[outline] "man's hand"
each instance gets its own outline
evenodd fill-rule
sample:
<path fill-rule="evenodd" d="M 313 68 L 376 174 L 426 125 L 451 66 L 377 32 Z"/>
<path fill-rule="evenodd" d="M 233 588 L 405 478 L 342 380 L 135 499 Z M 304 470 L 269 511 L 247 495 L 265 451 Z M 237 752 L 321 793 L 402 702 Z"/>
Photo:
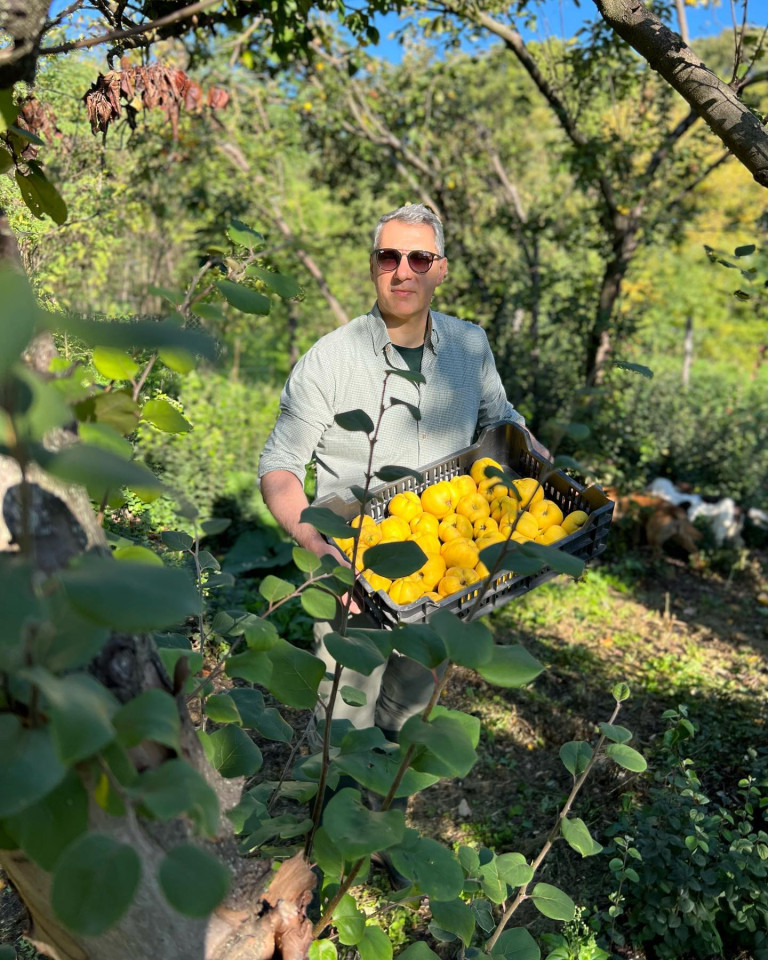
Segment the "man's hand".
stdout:
<path fill-rule="evenodd" d="M 537 440 L 537 438 L 527 428 L 523 428 L 529 439 L 532 451 L 546 460 L 551 463 L 553 459 L 552 454 L 544 444 Z"/>

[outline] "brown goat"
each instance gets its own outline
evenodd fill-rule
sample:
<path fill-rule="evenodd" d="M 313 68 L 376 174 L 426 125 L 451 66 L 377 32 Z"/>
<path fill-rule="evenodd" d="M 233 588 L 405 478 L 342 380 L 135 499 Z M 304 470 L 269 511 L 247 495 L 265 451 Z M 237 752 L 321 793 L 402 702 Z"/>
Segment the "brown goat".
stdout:
<path fill-rule="evenodd" d="M 615 502 L 614 519 L 619 519 L 624 516 L 635 517 L 643 527 L 647 541 L 655 557 L 661 556 L 663 545 L 669 541 L 674 542 L 691 555 L 698 550 L 698 543 L 703 535 L 691 522 L 684 507 L 675 505 L 661 498 L 641 493 L 633 493 L 621 496 L 615 488 L 606 488 L 606 495 Z"/>

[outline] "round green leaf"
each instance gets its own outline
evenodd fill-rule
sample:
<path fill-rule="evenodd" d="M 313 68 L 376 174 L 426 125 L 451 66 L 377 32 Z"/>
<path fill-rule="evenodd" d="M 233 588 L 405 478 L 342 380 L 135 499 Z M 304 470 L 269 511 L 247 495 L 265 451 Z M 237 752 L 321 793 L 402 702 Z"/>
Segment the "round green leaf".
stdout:
<path fill-rule="evenodd" d="M 292 299 L 301 295 L 302 289 L 299 283 L 294 277 L 273 272 L 251 264 L 246 271 L 247 275 L 259 279 L 283 299 Z"/>
<path fill-rule="evenodd" d="M 402 812 L 398 810 L 375 812 L 367 809 L 362 803 L 359 792 L 352 789 L 346 788 L 337 792 L 328 803 L 323 814 L 323 826 L 331 840 L 347 860 L 354 860 L 376 851 L 386 849 L 399 842 L 403 835 L 405 827 Z"/>
<path fill-rule="evenodd" d="M 615 761 L 620 766 L 633 772 L 644 772 L 647 768 L 647 762 L 639 752 L 624 744 L 617 743 L 608 745 L 605 749 L 605 754 Z"/>
<path fill-rule="evenodd" d="M 116 560 L 132 563 L 142 563 L 148 565 L 162 568 L 164 565 L 162 559 L 152 550 L 134 543 L 133 545 L 119 547 L 113 551 L 113 555 Z"/>
<path fill-rule="evenodd" d="M 205 713 L 212 720 L 217 723 L 241 723 L 241 718 L 233 699 L 229 694 L 214 694 L 205 700 Z"/>
<path fill-rule="evenodd" d="M 459 898 L 449 901 L 430 900 L 430 908 L 434 919 L 439 925 L 443 929 L 458 936 L 467 947 L 470 943 L 475 929 L 475 915 L 467 904 Z"/>
<path fill-rule="evenodd" d="M 495 943 L 491 956 L 504 958 L 504 960 L 540 960 L 540 949 L 531 935 L 525 928 L 518 927 L 504 931 Z"/>
<path fill-rule="evenodd" d="M 338 932 L 340 942 L 345 945 L 355 945 L 361 941 L 365 931 L 365 917 L 358 909 L 354 899 L 350 894 L 345 894 L 340 901 L 333 913 L 333 922 Z"/>
<path fill-rule="evenodd" d="M 109 451 L 125 460 L 130 460 L 133 455 L 133 448 L 131 443 L 115 429 L 107 424 L 96 422 L 81 422 L 78 427 L 78 434 L 83 442 L 89 446 L 100 447 Z"/>
<path fill-rule="evenodd" d="M 178 709 L 175 698 L 169 693 L 156 687 L 144 691 L 123 705 L 113 717 L 113 722 L 120 743 L 127 748 L 135 747 L 144 740 L 151 740 L 165 745 L 180 752 L 179 738 L 180 734 L 180 721 Z"/>
<path fill-rule="evenodd" d="M 322 588 L 311 587 L 302 591 L 300 595 L 301 604 L 306 613 L 316 619 L 327 621 L 331 620 L 335 617 L 337 610 L 337 600 L 335 596 Z"/>
<path fill-rule="evenodd" d="M 88 794 L 75 770 L 70 770 L 61 784 L 39 801 L 15 816 L 8 819 L 8 825 L 27 855 L 44 869 L 51 871 L 64 848 L 88 829 Z"/>
<path fill-rule="evenodd" d="M 261 681 L 278 700 L 287 705 L 303 709 L 310 709 L 314 707 L 317 697 L 317 691 L 326 669 L 324 662 L 306 651 L 299 649 L 281 638 L 265 655 L 272 664 L 271 676 Z"/>
<path fill-rule="evenodd" d="M 408 831 L 403 844 L 390 848 L 389 853 L 396 869 L 406 877 L 412 879 L 419 889 L 431 899 L 447 901 L 458 897 L 462 890 L 464 875 L 460 864 L 451 851 L 442 844 L 430 838 L 415 836 L 416 831 Z"/>
<path fill-rule="evenodd" d="M 439 956 L 429 948 L 424 941 L 416 941 L 408 946 L 397 955 L 397 960 L 440 960 Z"/>
<path fill-rule="evenodd" d="M 580 853 L 584 857 L 595 855 L 601 852 L 603 847 L 593 839 L 584 821 L 579 818 L 564 818 L 560 824 L 563 837 L 573 849 Z"/>
<path fill-rule="evenodd" d="M 183 375 L 188 373 L 195 368 L 195 360 L 193 355 L 188 352 L 181 349 L 165 348 L 158 352 L 159 359 L 170 369 Z"/>
<path fill-rule="evenodd" d="M 166 487 L 154 474 L 143 465 L 134 461 L 128 461 L 108 450 L 80 443 L 70 445 L 52 456 L 44 465 L 47 472 L 68 483 L 74 483 L 84 486 L 93 494 L 103 495 L 104 490 L 117 490 L 121 487 L 139 487 L 151 490 L 163 491 Z"/>
<path fill-rule="evenodd" d="M 92 352 L 92 363 L 100 374 L 110 380 L 133 380 L 139 368 L 138 363 L 129 355 L 123 351 L 113 347 L 100 346 L 94 348 Z"/>
<path fill-rule="evenodd" d="M 321 533 L 328 537 L 349 539 L 359 536 L 359 530 L 348 526 L 342 518 L 329 509 L 321 507 L 308 507 L 303 510 L 300 516 L 300 522 L 310 524 Z"/>
<path fill-rule="evenodd" d="M 365 562 L 368 567 L 381 576 L 391 579 L 408 576 L 423 566 L 428 558 L 417 544 L 412 541 L 378 544 L 371 547 L 365 552 Z"/>
<path fill-rule="evenodd" d="M 530 896 L 538 910 L 544 915 L 551 919 L 567 921 L 572 920 L 575 912 L 575 904 L 564 892 L 549 884 L 539 883 L 534 888 Z"/>
<path fill-rule="evenodd" d="M 230 280 L 222 280 L 217 283 L 218 288 L 230 304 L 238 310 L 247 314 L 264 315 L 269 314 L 271 303 L 269 298 L 247 286 Z"/>
<path fill-rule="evenodd" d="M 391 960 L 393 953 L 393 948 L 390 940 L 381 928 L 372 924 L 367 924 L 361 937 L 356 946 L 361 960 Z"/>
<path fill-rule="evenodd" d="M 592 747 L 586 741 L 571 741 L 564 744 L 560 750 L 560 757 L 567 770 L 575 777 L 579 776 L 585 771 L 587 766 L 593 755 Z"/>
<path fill-rule="evenodd" d="M 231 723 L 211 733 L 201 736 L 209 761 L 224 777 L 229 778 L 252 775 L 260 769 L 263 761 L 261 752 L 245 731 Z"/>
<path fill-rule="evenodd" d="M 227 894 L 231 880 L 230 871 L 221 861 L 208 852 L 190 844 L 181 844 L 171 850 L 161 862 L 158 869 L 158 879 L 164 895 L 172 907 L 185 916 L 204 917 L 210 914 L 221 902 Z"/>
<path fill-rule="evenodd" d="M 543 671 L 544 666 L 537 660 L 521 645 L 511 645 L 509 646 L 495 646 L 491 658 L 477 667 L 478 673 L 488 682 L 507 688 L 523 686 L 531 681 Z"/>
<path fill-rule="evenodd" d="M 492 634 L 486 625 L 479 621 L 468 623 L 462 621 L 448 610 L 439 610 L 430 617 L 429 625 L 442 639 L 449 659 L 457 664 L 475 669 L 490 661 L 493 657 L 494 647 Z"/>
<path fill-rule="evenodd" d="M 290 742 L 293 738 L 293 729 L 274 707 L 265 708 L 264 699 L 260 691 L 246 688 L 233 688 L 229 695 L 235 704 L 244 727 L 255 730 L 265 738 L 282 742 Z"/>
<path fill-rule="evenodd" d="M 364 411 L 359 409 L 334 415 L 334 419 L 337 425 L 343 429 L 350 432 L 362 432 L 370 435 L 374 430 L 374 425 L 369 415 Z"/>
<path fill-rule="evenodd" d="M 164 432 L 174 434 L 189 432 L 193 427 L 176 407 L 163 397 L 145 403 L 141 412 L 141 418 Z"/>
<path fill-rule="evenodd" d="M 324 639 L 327 649 L 338 663 L 368 677 L 374 669 L 384 664 L 391 651 L 391 647 L 382 649 L 373 637 L 369 637 L 365 632 L 358 630 L 352 630 L 348 636 L 343 636 L 335 632 L 330 632 Z"/>
<path fill-rule="evenodd" d="M 249 249 L 254 249 L 260 246 L 264 241 L 264 237 L 258 232 L 239 219 L 233 219 L 230 223 L 227 229 L 227 235 L 234 243 L 245 247 Z"/>
<path fill-rule="evenodd" d="M 602 734 L 608 739 L 617 743 L 625 743 L 632 739 L 632 734 L 630 730 L 623 726 L 600 722 L 599 727 Z"/>
<path fill-rule="evenodd" d="M 219 811 L 218 801 L 215 791 L 191 765 L 179 758 L 171 758 L 155 769 L 144 772 L 132 788 L 132 793 L 155 818 L 166 821 L 187 813 L 200 830 L 209 835 L 214 835 L 218 827 Z"/>
<path fill-rule="evenodd" d="M 297 589 L 293 584 L 272 575 L 267 575 L 259 586 L 259 591 L 263 597 L 271 603 L 279 601 L 291 595 Z"/>
<path fill-rule="evenodd" d="M 132 902 L 140 880 L 141 864 L 139 856 L 133 848 L 104 835 L 92 833 L 79 838 L 67 847 L 60 857 L 53 874 L 51 902 L 55 914 L 69 929 L 82 936 L 98 936 L 119 921 Z"/>
<path fill-rule="evenodd" d="M 337 960 L 338 952 L 335 943 L 326 939 L 314 940 L 308 951 L 308 960 Z"/>

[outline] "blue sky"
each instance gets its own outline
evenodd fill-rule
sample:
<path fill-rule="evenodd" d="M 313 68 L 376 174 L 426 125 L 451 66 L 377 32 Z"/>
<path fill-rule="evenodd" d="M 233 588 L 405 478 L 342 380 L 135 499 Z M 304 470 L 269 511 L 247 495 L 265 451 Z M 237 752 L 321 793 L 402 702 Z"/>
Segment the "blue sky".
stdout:
<path fill-rule="evenodd" d="M 535 31 L 525 28 L 521 20 L 518 26 L 525 40 L 543 40 L 550 36 L 571 37 L 586 21 L 598 18 L 598 12 L 591 0 L 580 0 L 579 6 L 574 0 L 542 0 L 538 7 L 537 26 Z M 690 36 L 693 43 L 697 36 L 708 36 L 732 28 L 730 5 L 726 0 L 722 6 L 709 9 L 686 7 L 686 12 Z M 368 52 L 397 63 L 401 58 L 402 50 L 397 40 L 389 38 L 391 34 L 403 25 L 404 21 L 395 13 L 377 17 L 375 22 L 382 38 L 379 46 L 369 48 Z M 753 1 L 753 8 L 758 5 Z"/>

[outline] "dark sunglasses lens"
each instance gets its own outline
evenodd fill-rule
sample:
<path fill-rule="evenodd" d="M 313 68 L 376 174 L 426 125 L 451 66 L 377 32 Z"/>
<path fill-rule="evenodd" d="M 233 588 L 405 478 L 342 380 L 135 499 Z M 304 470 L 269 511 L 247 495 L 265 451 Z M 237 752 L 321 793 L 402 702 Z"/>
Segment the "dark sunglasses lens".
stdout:
<path fill-rule="evenodd" d="M 376 252 L 376 259 L 378 267 L 383 271 L 388 272 L 396 270 L 401 260 L 401 255 L 399 251 L 394 249 L 381 249 Z"/>
<path fill-rule="evenodd" d="M 433 260 L 433 255 L 429 253 L 420 251 L 413 251 L 408 254 L 408 262 L 412 270 L 417 273 L 426 273 L 431 267 Z"/>

